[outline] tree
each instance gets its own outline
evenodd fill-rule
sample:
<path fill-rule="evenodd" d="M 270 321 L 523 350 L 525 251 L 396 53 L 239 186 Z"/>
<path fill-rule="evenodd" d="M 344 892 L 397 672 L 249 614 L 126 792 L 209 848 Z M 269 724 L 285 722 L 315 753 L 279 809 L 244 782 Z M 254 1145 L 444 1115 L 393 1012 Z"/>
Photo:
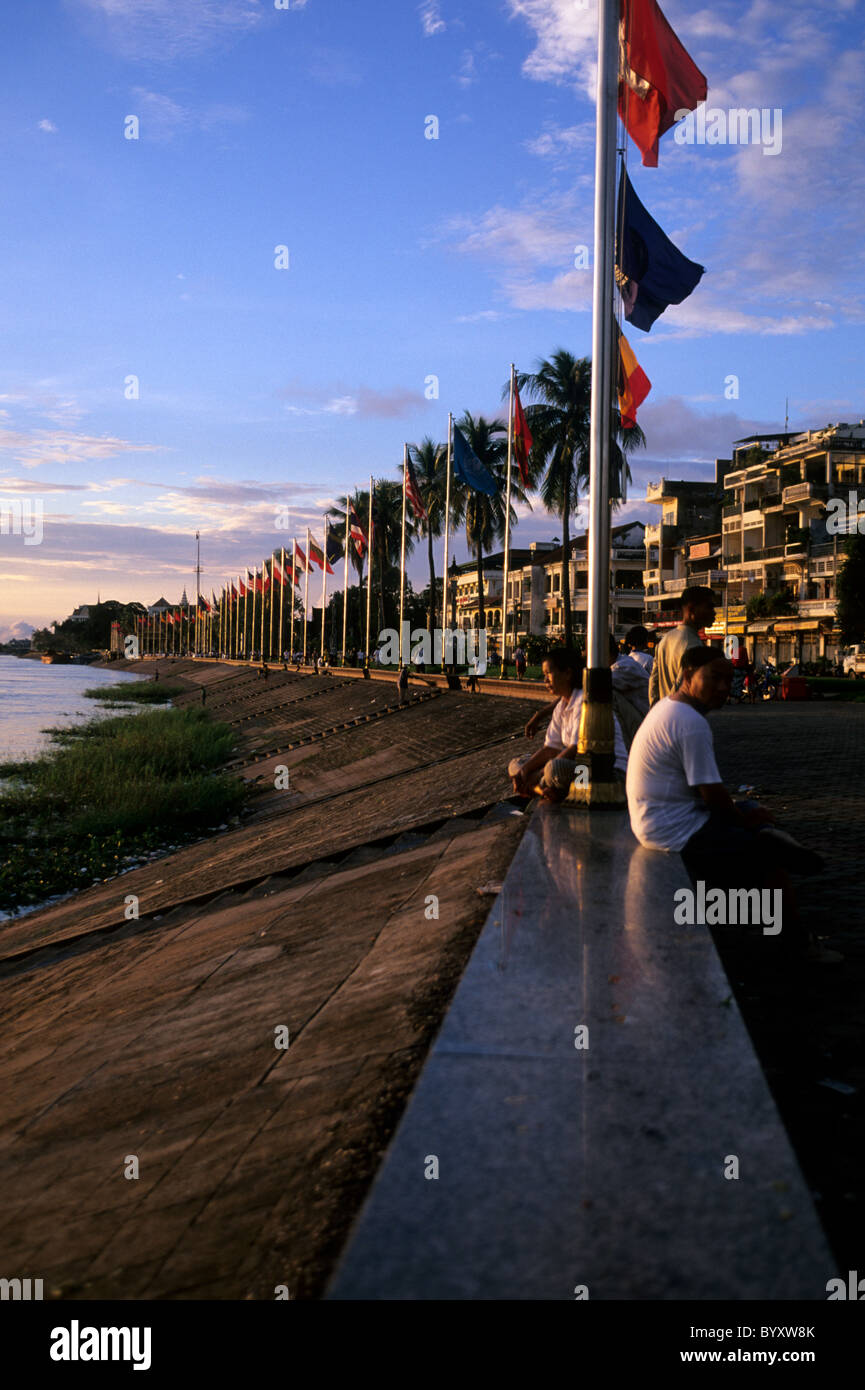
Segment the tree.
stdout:
<path fill-rule="evenodd" d="M 865 638 L 865 535 L 855 534 L 847 539 L 844 546 L 845 560 L 839 571 L 836 585 L 837 601 L 837 616 L 844 644 L 858 643 Z"/>
<path fill-rule="evenodd" d="M 347 506 L 349 499 L 365 532 L 368 530 L 369 502 L 369 489 L 356 489 L 349 498 L 342 496 L 337 498 L 336 505 L 327 509 L 327 515 L 332 520 L 331 531 L 338 536 L 341 544 L 345 543 L 345 522 Z M 363 589 L 365 561 L 365 557 L 359 555 L 354 542 L 349 538 L 349 556 L 351 564 L 358 576 L 359 587 Z"/>
<path fill-rule="evenodd" d="M 474 454 L 490 473 L 498 486 L 494 497 L 467 487 L 459 490 L 459 506 L 465 519 L 467 544 L 476 557 L 478 593 L 478 624 L 481 629 L 487 627 L 483 585 L 483 553 L 490 550 L 494 542 L 503 540 L 505 525 L 507 426 L 503 420 L 489 421 L 482 416 L 474 417 L 468 411 L 457 424 Z M 512 469 L 511 499 L 528 501 L 521 485 L 518 470 Z M 516 514 L 511 507 L 511 526 L 516 525 Z"/>
<path fill-rule="evenodd" d="M 591 360 L 587 357 L 578 359 L 565 349 L 558 349 L 551 358 L 538 361 L 535 373 L 516 373 L 517 387 L 538 398 L 524 410 L 534 439 L 528 469 L 534 482 L 540 479 L 541 499 L 547 510 L 558 515 L 562 525 L 562 575 L 561 584 L 566 646 L 573 646 L 570 579 L 570 520 L 577 509 L 581 487 L 588 483 L 590 450 Z M 613 406 L 610 432 L 610 497 L 614 507 L 624 494 L 624 483 L 631 478 L 625 455 L 646 444 L 640 426 L 624 430 L 617 407 Z"/>
<path fill-rule="evenodd" d="M 444 527 L 446 495 L 447 448 L 426 436 L 419 446 L 410 446 L 410 455 L 421 498 L 427 514 L 426 519 L 416 518 L 417 531 L 427 539 L 429 572 L 428 607 L 428 629 L 431 635 L 436 627 L 436 583 L 433 540 L 441 536 Z M 453 512 L 454 491 L 452 487 L 452 523 L 454 519 Z"/>
<path fill-rule="evenodd" d="M 380 630 L 390 626 L 395 628 L 397 619 L 394 614 L 392 622 L 387 621 L 394 585 L 390 572 L 399 565 L 402 527 L 402 484 L 386 478 L 374 481 L 373 516 L 373 538 L 371 563 L 376 562 L 378 570 L 378 602 Z M 406 557 L 414 547 L 414 536 L 407 517 L 406 532 Z"/>

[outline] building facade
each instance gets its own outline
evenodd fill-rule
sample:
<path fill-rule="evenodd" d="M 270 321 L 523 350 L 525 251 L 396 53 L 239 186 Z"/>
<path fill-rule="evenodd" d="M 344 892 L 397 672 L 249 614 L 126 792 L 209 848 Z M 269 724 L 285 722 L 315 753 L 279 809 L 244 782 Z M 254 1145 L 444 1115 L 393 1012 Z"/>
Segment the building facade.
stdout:
<path fill-rule="evenodd" d="M 712 641 L 736 636 L 754 660 L 785 666 L 794 661 L 836 660 L 841 641 L 836 618 L 838 572 L 843 562 L 847 527 L 837 524 L 838 513 L 853 514 L 861 504 L 865 513 L 865 423 L 840 424 L 813 431 L 752 436 L 736 442 L 731 460 L 715 460 L 715 484 L 661 481 L 647 487 L 647 500 L 663 508 L 662 521 L 646 528 L 645 625 L 666 629 L 682 619 L 677 601 L 686 587 L 699 584 L 712 589 L 718 610 L 715 623 L 706 633 Z"/>
<path fill-rule="evenodd" d="M 510 556 L 507 602 L 508 651 L 515 641 L 532 635 L 562 640 L 565 630 L 562 584 L 566 554 L 559 541 L 533 542 L 527 550 L 512 550 Z M 643 619 L 643 596 L 644 524 L 638 520 L 611 528 L 610 600 L 611 624 L 618 637 Z M 572 630 L 576 640 L 585 642 L 587 628 L 588 561 L 586 533 L 572 539 L 568 548 Z M 503 553 L 484 558 L 484 600 L 487 630 L 494 643 L 501 638 L 505 601 L 503 591 Z M 458 568 L 456 583 L 457 626 L 467 629 L 478 625 L 479 613 L 476 565 L 472 560 Z"/>

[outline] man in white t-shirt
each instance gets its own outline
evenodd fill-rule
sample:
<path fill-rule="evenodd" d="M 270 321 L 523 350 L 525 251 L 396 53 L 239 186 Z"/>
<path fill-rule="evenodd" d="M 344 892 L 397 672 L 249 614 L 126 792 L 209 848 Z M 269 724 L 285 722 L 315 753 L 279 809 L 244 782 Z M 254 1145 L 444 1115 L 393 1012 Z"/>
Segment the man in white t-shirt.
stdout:
<path fill-rule="evenodd" d="M 588 778 L 588 768 L 579 759 L 577 743 L 582 695 L 581 687 L 582 663 L 577 653 L 565 648 L 553 648 L 541 664 L 548 691 L 559 697 L 552 712 L 543 747 L 527 757 L 511 759 L 508 769 L 516 795 L 530 796 L 539 780 L 549 800 L 561 800 L 574 781 L 578 768 L 583 767 Z M 628 756 L 618 719 L 614 716 L 614 742 L 615 769 L 618 776 L 624 779 Z"/>
<path fill-rule="evenodd" d="M 823 866 L 820 856 L 777 829 L 768 810 L 753 803 L 734 803 L 721 781 L 707 715 L 725 703 L 732 685 L 733 667 L 715 648 L 689 648 L 682 657 L 680 688 L 653 705 L 634 737 L 629 756 L 626 789 L 632 831 L 641 844 L 650 849 L 682 853 L 692 879 L 713 887 L 780 887 L 784 896 L 785 941 L 794 949 L 802 949 L 813 960 L 834 964 L 843 957 L 810 941 L 799 917 L 788 873 L 819 873 Z"/>

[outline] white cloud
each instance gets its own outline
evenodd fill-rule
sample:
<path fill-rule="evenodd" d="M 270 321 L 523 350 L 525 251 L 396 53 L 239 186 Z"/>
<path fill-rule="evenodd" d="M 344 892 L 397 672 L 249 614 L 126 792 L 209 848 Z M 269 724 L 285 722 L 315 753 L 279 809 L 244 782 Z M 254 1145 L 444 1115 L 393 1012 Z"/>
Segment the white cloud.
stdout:
<path fill-rule="evenodd" d="M 46 118 L 39 121 L 37 129 L 47 133 L 57 133 L 58 128 L 51 120 Z"/>
<path fill-rule="evenodd" d="M 100 437 L 73 433 L 67 430 L 26 430 L 0 429 L 0 454 L 9 454 L 18 464 L 30 468 L 53 462 L 66 464 L 100 461 L 114 457 L 121 453 L 153 451 L 157 446 L 148 444 L 135 444 L 117 437 L 105 436 Z"/>
<path fill-rule="evenodd" d="M 426 38 L 442 32 L 447 28 L 446 23 L 442 18 L 439 0 L 425 0 L 420 7 L 419 11 L 423 33 Z"/>
<path fill-rule="evenodd" d="M 258 27 L 264 19 L 265 10 L 261 0 L 67 0 L 73 11 L 90 23 L 91 27 L 105 43 L 126 58 L 170 61 L 199 54 L 227 45 Z M 292 0 L 292 8 L 302 8 L 307 0 Z"/>
<path fill-rule="evenodd" d="M 133 114 L 139 117 L 141 138 L 164 142 L 170 140 L 177 134 L 192 130 L 210 132 L 222 126 L 241 123 L 248 119 L 248 113 L 241 107 L 226 103 L 211 103 L 196 109 L 182 105 L 167 95 L 137 85 L 132 91 Z"/>

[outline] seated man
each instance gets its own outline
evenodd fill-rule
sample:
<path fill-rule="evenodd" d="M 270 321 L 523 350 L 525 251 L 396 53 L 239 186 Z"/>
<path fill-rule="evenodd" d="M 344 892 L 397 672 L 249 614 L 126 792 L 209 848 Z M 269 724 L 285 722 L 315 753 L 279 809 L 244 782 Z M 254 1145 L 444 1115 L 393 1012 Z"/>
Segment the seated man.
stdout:
<path fill-rule="evenodd" d="M 820 857 L 774 827 L 768 810 L 753 803 L 734 803 L 723 785 L 715 758 L 708 713 L 724 704 L 731 690 L 733 667 L 716 649 L 701 647 L 687 649 L 682 656 L 680 688 L 654 704 L 635 735 L 630 751 L 626 787 L 631 827 L 635 836 L 646 848 L 681 853 L 693 881 L 720 888 L 780 888 L 783 895 L 782 945 L 805 953 L 812 959 L 831 964 L 841 959 L 839 953 L 825 950 L 809 938 L 799 919 L 788 872 L 817 873 L 823 868 Z"/>
<path fill-rule="evenodd" d="M 563 800 L 573 782 L 578 769 L 584 767 L 577 752 L 577 742 L 582 693 L 581 687 L 582 663 L 579 654 L 570 649 L 555 647 L 543 660 L 542 667 L 545 685 L 557 698 L 554 704 L 532 716 L 531 725 L 548 713 L 552 715 L 543 747 L 532 755 L 512 760 L 508 769 L 516 794 L 529 797 L 540 779 L 545 799 L 552 801 Z M 627 765 L 627 754 L 618 720 L 614 715 L 615 743 L 615 769 L 617 776 L 624 778 Z"/>

